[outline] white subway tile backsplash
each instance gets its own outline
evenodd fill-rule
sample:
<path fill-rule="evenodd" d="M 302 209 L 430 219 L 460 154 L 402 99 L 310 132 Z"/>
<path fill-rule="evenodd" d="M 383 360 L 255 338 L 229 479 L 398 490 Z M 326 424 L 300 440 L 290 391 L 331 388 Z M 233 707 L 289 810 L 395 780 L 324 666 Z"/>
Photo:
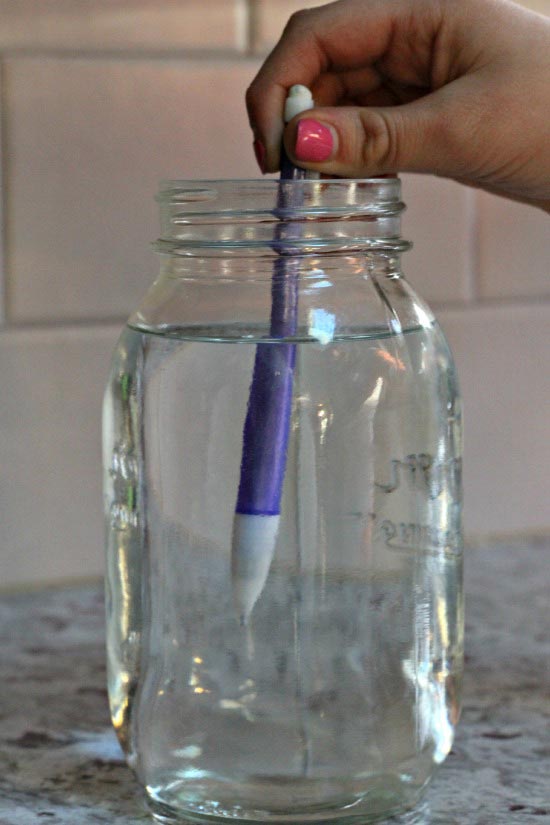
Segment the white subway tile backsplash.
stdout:
<path fill-rule="evenodd" d="M 279 38 L 291 15 L 299 10 L 328 4 L 329 0 L 252 0 L 254 13 L 252 30 L 253 38 L 252 46 L 255 53 L 264 53 L 272 48 Z"/>
<path fill-rule="evenodd" d="M 159 178 L 257 177 L 243 94 L 258 65 L 255 61 L 227 61 L 16 59 L 6 62 L 6 86 L 8 113 L 6 128 L 9 171 L 7 207 L 8 313 L 11 322 L 125 317 L 135 306 L 159 267 L 148 246 L 158 234 L 157 207 L 153 200 Z"/>
<path fill-rule="evenodd" d="M 78 0 L 0 0 L 0 50 L 30 49 L 87 50 L 123 50 L 152 49 L 157 50 L 194 49 L 243 48 L 242 23 L 243 0 L 164 0 L 160 3 L 153 0 L 98 0 L 84 2 Z"/>
<path fill-rule="evenodd" d="M 470 534 L 548 529 L 550 521 L 548 502 L 550 486 L 550 385 L 548 367 L 550 348 L 550 302 L 537 305 L 504 306 L 439 312 L 440 320 L 455 356 L 464 399 L 465 417 L 465 456 L 464 463 L 466 531 Z"/>
<path fill-rule="evenodd" d="M 0 506 L 0 586 L 35 581 L 51 581 L 62 578 L 96 575 L 103 569 L 103 529 L 101 507 L 101 460 L 100 419 L 103 389 L 107 379 L 110 357 L 117 335 L 115 328 L 100 327 L 81 330 L 3 331 L 0 335 L 0 383 L 3 388 L 0 406 L 0 464 L 2 468 Z"/>
<path fill-rule="evenodd" d="M 403 256 L 404 272 L 411 283 L 428 302 L 438 303 L 467 301 L 471 299 L 473 231 L 472 222 L 473 196 L 471 191 L 455 182 L 429 176 L 403 174 L 403 198 L 408 207 L 403 217 L 403 236 L 413 242 L 413 248 Z"/>
<path fill-rule="evenodd" d="M 550 296 L 550 223 L 548 214 L 538 209 L 489 194 L 479 192 L 479 293 L 482 298 Z"/>
<path fill-rule="evenodd" d="M 298 10 L 327 4 L 330 0 L 251 0 L 254 14 L 252 27 L 253 39 L 252 47 L 256 53 L 261 54 L 269 50 L 275 45 L 291 15 Z M 522 5 L 543 14 L 550 15 L 550 0 L 523 0 Z"/>
<path fill-rule="evenodd" d="M 4 180 L 4 165 L 1 161 L 4 156 L 2 130 L 0 127 L 0 327 L 2 326 L 5 316 L 5 282 L 6 274 L 5 270 L 4 239 L 5 232 L 4 215 L 4 195 L 5 191 Z M 4 102 L 0 94 L 0 125 L 3 121 L 4 113 Z M 0 60 L 0 90 L 3 86 L 3 66 Z"/>

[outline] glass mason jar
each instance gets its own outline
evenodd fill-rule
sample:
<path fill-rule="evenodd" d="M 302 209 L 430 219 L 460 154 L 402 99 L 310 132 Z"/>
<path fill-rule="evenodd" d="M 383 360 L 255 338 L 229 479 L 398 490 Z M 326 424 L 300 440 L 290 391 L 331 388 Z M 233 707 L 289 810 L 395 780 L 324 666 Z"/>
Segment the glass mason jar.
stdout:
<path fill-rule="evenodd" d="M 427 305 L 417 297 L 401 273 L 400 181 L 389 178 L 365 180 L 168 182 L 161 187 L 161 272 L 120 337 L 105 398 L 104 443 L 107 557 L 108 678 L 112 721 L 156 818 L 163 822 L 240 820 L 250 822 L 374 821 L 413 805 L 450 749 L 459 712 L 463 646 L 461 503 L 461 410 L 455 370 L 446 340 Z"/>

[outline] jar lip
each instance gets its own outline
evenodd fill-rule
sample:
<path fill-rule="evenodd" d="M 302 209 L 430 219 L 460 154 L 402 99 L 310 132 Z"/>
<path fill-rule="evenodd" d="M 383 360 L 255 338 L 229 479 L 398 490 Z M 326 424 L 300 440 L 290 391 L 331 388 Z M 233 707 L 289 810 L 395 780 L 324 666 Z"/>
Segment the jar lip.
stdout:
<path fill-rule="evenodd" d="M 220 194 L 234 193 L 243 196 L 257 194 L 265 195 L 271 191 L 276 192 L 281 185 L 306 191 L 310 188 L 322 186 L 333 190 L 340 189 L 351 191 L 358 188 L 364 192 L 368 192 L 385 200 L 400 201 L 401 181 L 398 176 L 380 176 L 368 178 L 328 178 L 308 180 L 288 180 L 282 181 L 278 178 L 190 179 L 161 179 L 155 200 L 160 203 L 168 204 L 216 201 Z"/>
<path fill-rule="evenodd" d="M 390 247 L 400 235 L 400 215 L 406 205 L 400 200 L 401 183 L 398 177 L 382 178 L 360 179 L 307 179 L 303 180 L 245 179 L 163 181 L 157 200 L 160 204 L 161 236 L 155 248 L 162 254 L 188 254 L 193 250 L 223 250 L 226 255 L 231 250 L 249 250 L 248 254 L 258 254 L 269 248 L 275 254 L 298 255 L 338 248 L 342 250 L 377 244 L 380 238 Z"/>

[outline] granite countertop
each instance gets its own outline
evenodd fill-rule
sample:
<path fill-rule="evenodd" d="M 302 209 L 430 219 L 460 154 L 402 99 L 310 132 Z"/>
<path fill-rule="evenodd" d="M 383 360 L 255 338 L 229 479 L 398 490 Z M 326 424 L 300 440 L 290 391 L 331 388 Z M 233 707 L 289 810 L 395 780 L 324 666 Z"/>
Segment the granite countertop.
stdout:
<path fill-rule="evenodd" d="M 109 722 L 105 685 L 103 599 L 100 583 L 88 586 L 57 588 L 0 596 L 0 825 L 86 825 L 96 823 L 123 825 L 152 821 L 144 808 L 138 786 L 126 765 Z M 464 709 L 453 751 L 435 779 L 420 810 L 391 822 L 421 825 L 507 825 L 550 822 L 550 537 L 472 545 L 467 552 L 467 646 Z"/>

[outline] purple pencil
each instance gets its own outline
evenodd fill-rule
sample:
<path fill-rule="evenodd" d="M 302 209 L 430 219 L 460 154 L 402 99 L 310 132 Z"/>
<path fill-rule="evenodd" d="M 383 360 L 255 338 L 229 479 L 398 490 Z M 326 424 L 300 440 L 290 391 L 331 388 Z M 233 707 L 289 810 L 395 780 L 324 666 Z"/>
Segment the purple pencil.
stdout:
<path fill-rule="evenodd" d="M 284 479 L 292 403 L 293 379 L 296 351 L 295 344 L 283 342 L 257 345 L 244 432 L 240 480 L 234 522 L 232 544 L 232 581 L 235 601 L 242 623 L 246 624 L 252 610 L 264 587 L 272 561 L 279 526 L 281 498 Z M 273 248 L 281 254 L 275 259 L 272 283 L 272 303 L 270 323 L 270 339 L 292 337 L 297 330 L 298 262 L 295 257 L 284 254 L 288 241 L 299 237 L 299 227 L 289 236 L 289 225 L 282 222 L 275 234 Z M 285 106 L 285 122 L 314 106 L 310 90 L 297 84 L 291 88 Z M 319 177 L 316 173 L 307 172 L 292 165 L 283 151 L 280 181 L 300 180 Z M 301 206 L 302 193 L 284 185 L 279 188 L 277 211 Z"/>

